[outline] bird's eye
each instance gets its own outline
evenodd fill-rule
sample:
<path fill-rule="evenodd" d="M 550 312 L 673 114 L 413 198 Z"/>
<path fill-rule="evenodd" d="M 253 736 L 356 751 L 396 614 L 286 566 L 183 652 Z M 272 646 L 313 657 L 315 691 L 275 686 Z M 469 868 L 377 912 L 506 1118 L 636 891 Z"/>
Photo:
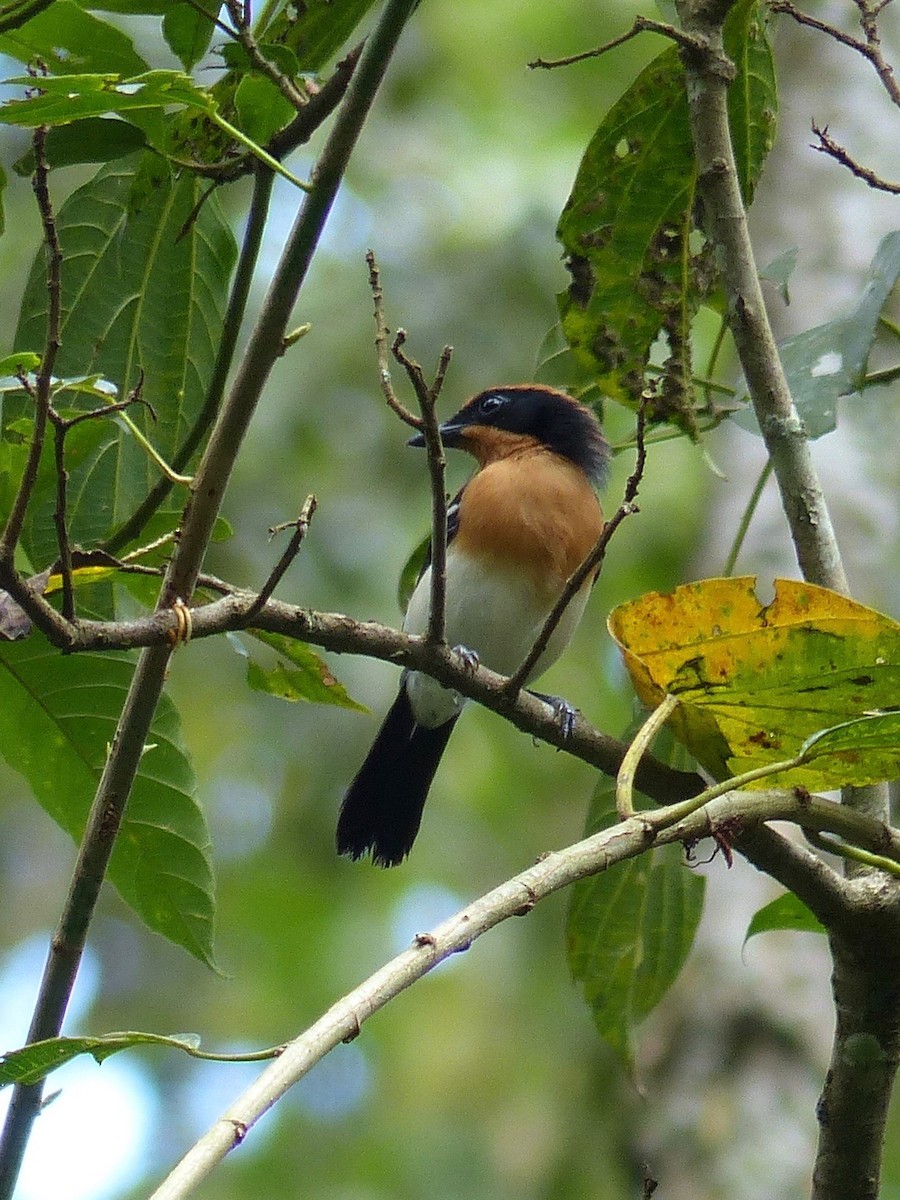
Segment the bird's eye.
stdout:
<path fill-rule="evenodd" d="M 489 415 L 497 412 L 508 403 L 508 398 L 497 394 L 488 394 L 480 401 L 479 406 L 481 412 L 485 415 Z"/>

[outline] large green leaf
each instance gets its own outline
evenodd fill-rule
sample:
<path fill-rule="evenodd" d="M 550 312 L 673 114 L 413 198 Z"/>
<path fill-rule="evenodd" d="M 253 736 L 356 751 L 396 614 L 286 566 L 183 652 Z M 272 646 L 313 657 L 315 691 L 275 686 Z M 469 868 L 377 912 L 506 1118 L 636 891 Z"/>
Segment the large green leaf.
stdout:
<path fill-rule="evenodd" d="M 56 371 L 65 377 L 98 373 L 115 382 L 123 395 L 136 386 L 143 374 L 143 397 L 157 413 L 155 423 L 145 408 L 133 405 L 130 415 L 164 457 L 171 457 L 199 412 L 212 371 L 235 251 L 233 237 L 213 196 L 203 204 L 194 220 L 190 220 L 204 185 L 186 174 L 174 182 L 165 170 L 151 177 L 146 169 L 158 160 L 149 155 L 109 165 L 69 197 L 56 216 L 62 251 L 62 344 Z M 159 474 L 137 443 L 110 421 L 84 422 L 69 434 L 71 537 L 87 547 L 105 536 L 132 512 Z M 24 546 L 33 562 L 43 564 L 55 557 L 55 536 L 52 526 L 55 480 L 48 457 L 24 534 Z M 41 347 L 46 335 L 47 291 L 44 255 L 39 252 L 26 287 L 15 345 Z M 6 398 L 5 425 L 31 412 L 24 399 Z M 133 199 L 142 181 L 148 184 L 138 208 Z M 96 407 L 96 401 L 80 401 L 82 407 Z"/>
<path fill-rule="evenodd" d="M 572 890 L 567 929 L 567 944 L 570 969 L 582 988 L 601 1036 L 629 1065 L 633 1058 L 634 1027 L 654 1008 L 677 977 L 692 946 L 702 910 L 705 887 L 705 878 L 684 867 L 681 846 L 668 846 L 639 856 L 577 883 Z M 613 782 L 603 780 L 596 789 L 588 820 L 588 834 L 609 826 L 616 821 Z"/>
<path fill-rule="evenodd" d="M 682 63 L 676 48 L 662 52 L 640 75 L 606 116 L 588 146 L 557 230 L 572 278 L 568 291 L 558 296 L 563 332 L 582 368 L 588 368 L 602 391 L 633 405 L 641 393 L 651 347 L 661 332 L 666 335 L 670 354 L 663 392 L 670 418 L 683 422 L 689 395 L 691 322 L 714 278 L 706 249 L 697 243 L 693 224 L 696 195 L 696 175 Z M 756 0 L 742 0 L 732 10 L 726 26 L 726 47 L 739 71 L 730 94 L 729 110 L 740 179 L 748 204 L 773 136 L 776 95 L 771 55 Z"/>
<path fill-rule="evenodd" d="M 131 123 L 116 119 L 93 117 L 49 129 L 45 138 L 44 155 L 50 169 L 81 163 L 96 163 L 107 162 L 136 153 L 144 147 L 146 140 L 144 132 Z M 36 167 L 33 148 L 14 163 L 14 169 L 18 175 L 30 176 Z"/>
<path fill-rule="evenodd" d="M 8 100 L 0 109 L 0 122 L 16 126 L 61 125 L 88 117 L 126 113 L 134 115 L 146 110 L 163 111 L 175 104 L 208 114 L 216 112 L 216 103 L 210 93 L 196 86 L 191 77 L 178 71 L 152 70 L 133 75 L 107 71 L 74 73 L 43 79 L 40 91 L 35 91 L 31 77 L 20 76 L 5 80 L 4 84 L 21 86 L 31 93 L 24 98 Z"/>
<path fill-rule="evenodd" d="M 0 36 L 0 52 L 26 64 L 40 59 L 53 74 L 62 75 L 93 71 L 116 72 L 126 76 L 139 74 L 147 69 L 147 64 L 135 50 L 131 40 L 119 30 L 85 11 L 71 0 L 55 0 L 49 7 L 17 29 Z"/>
<path fill-rule="evenodd" d="M 133 672 L 133 660 L 123 655 L 106 654 L 60 655 L 37 633 L 22 642 L 0 643 L 0 752 L 10 766 L 23 775 L 47 813 L 76 840 L 80 840 Z M 122 896 L 148 926 L 212 966 L 214 897 L 208 833 L 204 817 L 194 798 L 194 774 L 182 741 L 178 713 L 165 695 L 160 702 L 110 863 L 109 878 Z"/>

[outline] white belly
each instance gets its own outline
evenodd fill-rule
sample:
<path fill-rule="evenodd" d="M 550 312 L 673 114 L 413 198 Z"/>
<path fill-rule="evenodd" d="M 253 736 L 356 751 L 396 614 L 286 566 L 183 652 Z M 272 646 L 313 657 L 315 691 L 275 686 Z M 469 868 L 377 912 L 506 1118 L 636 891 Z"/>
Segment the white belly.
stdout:
<path fill-rule="evenodd" d="M 447 603 L 446 640 L 451 647 L 462 646 L 476 653 L 481 664 L 501 674 L 511 675 L 522 662 L 534 643 L 549 613 L 552 602 L 539 600 L 524 573 L 511 571 L 503 577 L 494 570 L 489 576 L 481 564 L 454 552 L 452 544 L 447 554 Z M 460 712 L 464 702 L 458 693 L 444 688 L 428 677 L 412 671 L 405 682 L 417 721 L 428 727 L 436 727 Z M 586 586 L 570 603 L 529 679 L 536 678 L 554 663 L 567 644 L 584 610 L 589 590 Z M 408 633 L 422 635 L 426 633 L 430 602 L 431 568 L 421 578 L 410 600 L 403 628 Z"/>

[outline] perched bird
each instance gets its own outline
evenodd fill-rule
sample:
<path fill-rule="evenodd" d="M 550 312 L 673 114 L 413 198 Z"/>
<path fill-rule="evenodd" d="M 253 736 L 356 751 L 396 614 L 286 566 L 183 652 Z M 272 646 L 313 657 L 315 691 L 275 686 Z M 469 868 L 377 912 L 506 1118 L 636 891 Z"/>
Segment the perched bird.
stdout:
<path fill-rule="evenodd" d="M 592 411 L 562 392 L 538 384 L 496 387 L 478 394 L 439 428 L 444 446 L 469 451 L 480 468 L 449 505 L 446 565 L 446 641 L 498 673 L 510 675 L 522 664 L 568 579 L 595 546 L 603 527 L 603 515 L 594 489 L 601 484 L 608 458 L 608 447 Z M 465 699 L 420 672 L 405 671 L 395 700 L 364 762 L 343 799 L 336 835 L 337 851 L 357 859 L 370 852 L 376 865 L 393 866 L 406 858 L 418 831 L 429 786 Z M 568 606 L 530 678 L 544 672 L 564 651 L 583 612 L 593 578 L 589 578 Z M 431 569 L 427 564 L 410 599 L 402 629 L 419 636 L 428 630 Z M 424 447 L 423 435 L 415 435 L 407 444 Z"/>

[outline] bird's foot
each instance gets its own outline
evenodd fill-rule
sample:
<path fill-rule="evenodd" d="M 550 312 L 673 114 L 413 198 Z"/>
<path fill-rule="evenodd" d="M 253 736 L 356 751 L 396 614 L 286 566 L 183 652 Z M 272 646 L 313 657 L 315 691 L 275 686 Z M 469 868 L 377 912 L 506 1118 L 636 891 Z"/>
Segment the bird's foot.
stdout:
<path fill-rule="evenodd" d="M 553 712 L 559 724 L 562 735 L 565 740 L 571 737 L 574 731 L 578 710 L 562 697 L 538 692 L 531 693 L 544 702 Z"/>
<path fill-rule="evenodd" d="M 470 671 L 474 671 L 478 667 L 480 662 L 478 653 L 463 645 L 459 644 L 452 647 L 454 653 L 459 656 L 465 668 Z"/>

